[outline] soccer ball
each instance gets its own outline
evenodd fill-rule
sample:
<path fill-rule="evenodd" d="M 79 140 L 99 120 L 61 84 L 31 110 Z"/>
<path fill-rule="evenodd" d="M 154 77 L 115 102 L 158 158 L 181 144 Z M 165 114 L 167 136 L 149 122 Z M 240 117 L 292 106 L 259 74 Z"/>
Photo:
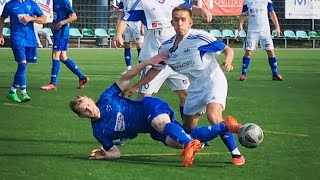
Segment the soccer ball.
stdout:
<path fill-rule="evenodd" d="M 247 148 L 254 148 L 258 146 L 262 143 L 264 136 L 263 131 L 258 125 L 251 123 L 247 123 L 242 126 L 238 134 L 238 138 L 241 145 Z"/>

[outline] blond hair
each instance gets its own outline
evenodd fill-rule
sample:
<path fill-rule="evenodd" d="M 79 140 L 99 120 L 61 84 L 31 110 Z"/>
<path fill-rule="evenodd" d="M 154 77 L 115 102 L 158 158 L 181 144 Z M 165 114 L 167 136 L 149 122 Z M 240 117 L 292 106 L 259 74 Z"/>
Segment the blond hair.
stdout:
<path fill-rule="evenodd" d="M 80 95 L 80 96 L 73 97 L 75 98 L 69 102 L 69 106 L 71 110 L 75 113 L 79 115 L 80 114 L 79 105 L 83 102 L 83 98 L 88 98 L 88 97 L 84 95 Z"/>

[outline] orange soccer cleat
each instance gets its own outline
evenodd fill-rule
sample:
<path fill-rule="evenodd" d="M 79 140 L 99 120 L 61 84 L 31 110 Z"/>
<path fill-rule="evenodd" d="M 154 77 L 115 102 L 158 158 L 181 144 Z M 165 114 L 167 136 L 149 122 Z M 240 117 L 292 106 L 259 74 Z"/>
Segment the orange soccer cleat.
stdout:
<path fill-rule="evenodd" d="M 240 166 L 245 164 L 245 160 L 244 156 L 240 155 L 242 156 L 237 157 L 233 157 L 233 160 L 232 161 L 235 166 Z"/>
<path fill-rule="evenodd" d="M 241 125 L 236 119 L 236 118 L 230 115 L 229 115 L 225 118 L 224 123 L 226 124 L 228 131 L 230 131 L 232 133 L 238 133 L 240 131 Z"/>
<path fill-rule="evenodd" d="M 53 84 L 50 83 L 41 87 L 39 87 L 43 90 L 56 90 L 56 86 Z"/>
<path fill-rule="evenodd" d="M 201 147 L 202 147 L 202 143 L 198 140 L 192 140 L 184 149 L 182 153 L 180 154 L 180 158 L 183 158 L 182 166 L 186 167 L 190 166 L 193 162 L 194 160 L 194 156 L 196 152 L 200 151 Z"/>
<path fill-rule="evenodd" d="M 78 89 L 80 89 L 84 88 L 89 81 L 90 79 L 87 77 L 84 78 L 86 79 L 79 80 L 79 84 Z"/>
<path fill-rule="evenodd" d="M 246 75 L 244 74 L 242 74 L 240 78 L 240 81 L 245 81 L 246 79 Z"/>

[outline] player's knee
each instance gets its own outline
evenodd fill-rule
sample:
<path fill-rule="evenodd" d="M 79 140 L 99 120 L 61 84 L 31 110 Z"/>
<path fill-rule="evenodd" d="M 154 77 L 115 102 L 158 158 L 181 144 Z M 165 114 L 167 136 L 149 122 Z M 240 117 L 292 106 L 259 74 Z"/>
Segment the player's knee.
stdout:
<path fill-rule="evenodd" d="M 217 124 L 223 121 L 223 118 L 219 115 L 208 115 L 208 117 L 207 117 L 211 124 Z"/>
<path fill-rule="evenodd" d="M 253 52 L 254 51 L 248 50 L 245 52 L 245 56 L 248 57 L 252 56 Z"/>

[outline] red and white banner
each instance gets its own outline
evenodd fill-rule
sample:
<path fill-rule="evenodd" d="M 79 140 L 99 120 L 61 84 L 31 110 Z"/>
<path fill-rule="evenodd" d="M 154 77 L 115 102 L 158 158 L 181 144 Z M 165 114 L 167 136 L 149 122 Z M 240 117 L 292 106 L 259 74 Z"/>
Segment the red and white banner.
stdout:
<path fill-rule="evenodd" d="M 203 7 L 207 9 L 211 12 L 213 16 L 239 16 L 241 13 L 244 0 L 198 0 L 197 3 L 198 6 Z"/>
<path fill-rule="evenodd" d="M 47 16 L 47 22 L 49 23 L 53 21 L 53 0 L 34 0 L 40 7 L 44 14 L 45 15 Z M 6 3 L 10 1 L 11 0 L 0 0 L 0 14 L 1 16 L 4 7 Z M 7 18 L 5 22 L 9 22 L 9 18 Z"/>
<path fill-rule="evenodd" d="M 285 18 L 288 19 L 320 19 L 320 1 L 318 0 L 286 0 L 285 3 Z"/>

